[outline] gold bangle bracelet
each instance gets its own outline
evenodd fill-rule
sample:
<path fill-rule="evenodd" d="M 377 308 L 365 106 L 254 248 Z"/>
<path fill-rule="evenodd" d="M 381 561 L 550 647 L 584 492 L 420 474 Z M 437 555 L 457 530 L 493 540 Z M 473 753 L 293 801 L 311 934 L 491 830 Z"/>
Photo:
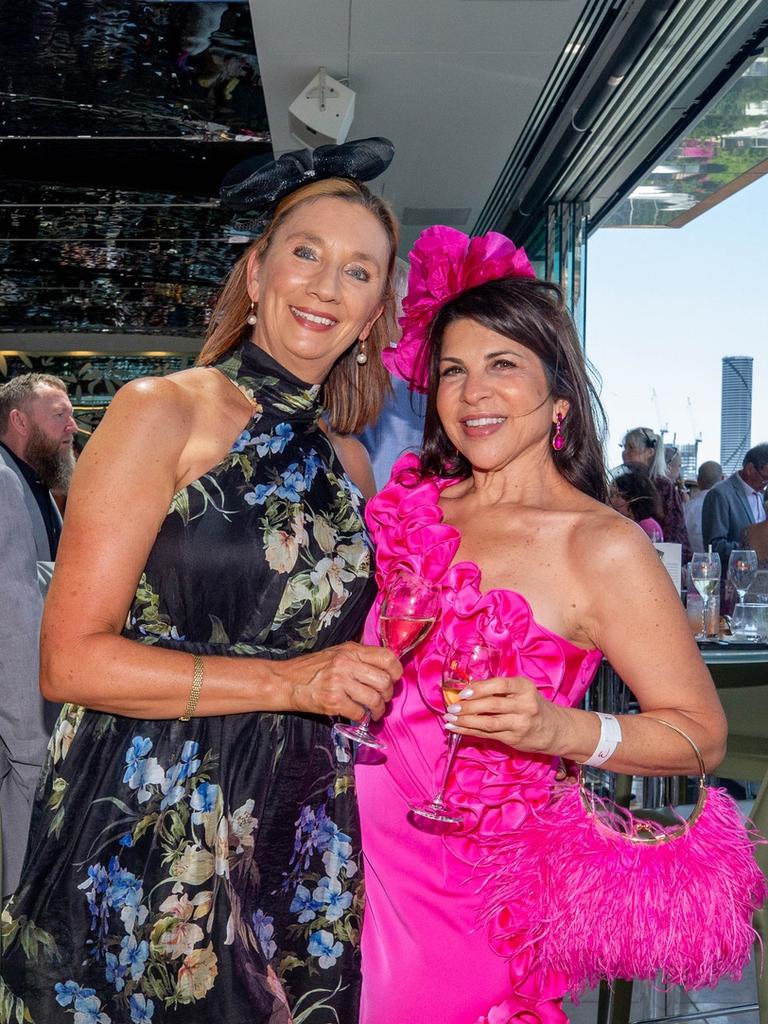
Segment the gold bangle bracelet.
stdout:
<path fill-rule="evenodd" d="M 180 716 L 179 721 L 186 722 L 190 720 L 195 712 L 200 695 L 203 683 L 203 662 L 202 657 L 198 654 L 193 654 L 194 669 L 193 680 L 186 708 L 184 714 Z"/>

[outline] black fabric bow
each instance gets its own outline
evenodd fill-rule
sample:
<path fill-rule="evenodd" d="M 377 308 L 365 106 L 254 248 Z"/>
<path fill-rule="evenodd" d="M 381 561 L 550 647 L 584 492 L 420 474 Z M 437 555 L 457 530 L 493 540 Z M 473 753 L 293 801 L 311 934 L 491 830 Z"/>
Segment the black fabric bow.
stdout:
<path fill-rule="evenodd" d="M 228 172 L 222 183 L 220 197 L 223 206 L 246 216 L 232 228 L 238 232 L 257 236 L 268 220 L 276 204 L 287 195 L 311 181 L 337 177 L 365 181 L 372 180 L 386 170 L 394 156 L 394 145 L 386 138 L 375 137 L 336 145 L 328 145 L 285 153 L 276 160 L 264 163 L 259 157 L 253 157 L 238 164 Z"/>

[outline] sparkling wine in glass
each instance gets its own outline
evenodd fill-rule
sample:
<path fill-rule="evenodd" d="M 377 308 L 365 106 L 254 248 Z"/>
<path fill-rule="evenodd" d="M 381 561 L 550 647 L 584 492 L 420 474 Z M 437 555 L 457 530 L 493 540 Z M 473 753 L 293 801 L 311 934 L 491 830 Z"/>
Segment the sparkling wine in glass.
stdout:
<path fill-rule="evenodd" d="M 757 576 L 758 566 L 757 553 L 753 550 L 737 549 L 730 552 L 727 575 L 728 579 L 738 594 L 739 604 L 743 604 L 745 595 L 750 586 Z"/>
<path fill-rule="evenodd" d="M 710 551 L 706 553 L 695 553 L 690 564 L 690 573 L 691 581 L 703 599 L 701 633 L 697 635 L 696 639 L 707 639 L 707 614 L 710 600 L 718 591 L 721 575 L 721 567 L 720 558 L 717 552 Z"/>
<path fill-rule="evenodd" d="M 440 609 L 440 590 L 439 586 L 405 569 L 400 569 L 390 576 L 387 581 L 380 613 L 379 630 L 382 644 L 388 647 L 400 658 L 410 652 L 424 640 L 437 619 Z M 355 742 L 378 749 L 385 749 L 386 745 L 370 732 L 371 713 L 367 709 L 358 725 L 336 724 L 333 731 Z"/>
<path fill-rule="evenodd" d="M 482 640 L 476 640 L 461 644 L 457 644 L 450 649 L 445 661 L 442 674 L 442 692 L 445 706 L 449 707 L 459 701 L 459 695 L 471 682 L 491 678 L 497 674 L 499 661 L 497 650 Z M 446 789 L 458 746 L 461 740 L 461 734 L 451 733 L 448 740 L 448 750 L 441 783 L 436 794 L 429 802 L 412 805 L 410 809 L 414 814 L 429 820 L 449 824 L 463 824 L 463 815 L 461 810 L 451 805 L 446 799 Z"/>

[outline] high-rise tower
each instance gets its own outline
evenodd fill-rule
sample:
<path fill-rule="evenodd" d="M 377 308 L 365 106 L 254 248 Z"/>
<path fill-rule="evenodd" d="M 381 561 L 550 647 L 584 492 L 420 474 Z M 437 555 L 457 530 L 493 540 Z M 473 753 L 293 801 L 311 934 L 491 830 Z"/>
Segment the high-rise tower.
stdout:
<path fill-rule="evenodd" d="M 722 359 L 721 431 L 720 460 L 724 474 L 727 475 L 741 468 L 744 456 L 751 446 L 751 419 L 753 358 L 741 356 L 729 356 Z"/>

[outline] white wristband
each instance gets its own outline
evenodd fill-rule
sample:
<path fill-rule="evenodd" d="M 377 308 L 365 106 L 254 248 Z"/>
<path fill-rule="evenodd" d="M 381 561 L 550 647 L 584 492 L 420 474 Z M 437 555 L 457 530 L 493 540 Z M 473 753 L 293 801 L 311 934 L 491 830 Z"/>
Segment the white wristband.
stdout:
<path fill-rule="evenodd" d="M 582 763 L 586 766 L 599 767 L 611 757 L 622 739 L 622 733 L 620 724 L 616 716 L 595 712 L 600 720 L 601 729 L 598 744 L 591 757 Z"/>

